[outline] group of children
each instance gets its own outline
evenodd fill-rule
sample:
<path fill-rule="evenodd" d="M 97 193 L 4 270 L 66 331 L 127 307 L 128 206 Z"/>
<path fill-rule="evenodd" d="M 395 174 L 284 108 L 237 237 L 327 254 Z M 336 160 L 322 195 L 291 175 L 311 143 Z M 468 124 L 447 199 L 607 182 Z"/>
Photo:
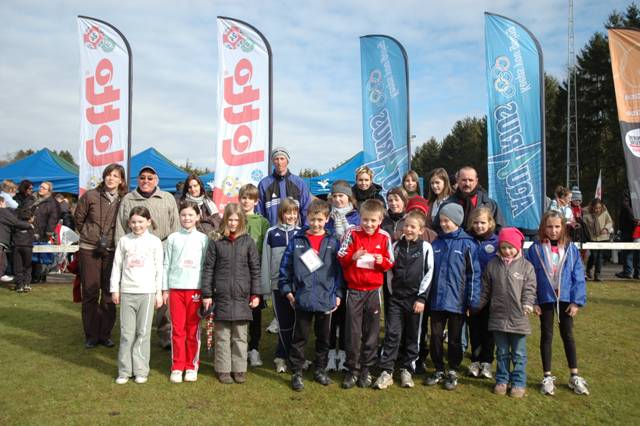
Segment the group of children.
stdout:
<path fill-rule="evenodd" d="M 472 354 L 471 375 L 489 377 L 495 343 L 497 364 L 495 393 L 523 397 L 526 385 L 526 336 L 531 332 L 527 315 L 535 313 L 541 317 L 541 349 L 544 371 L 541 392 L 553 395 L 555 387 L 551 369 L 551 347 L 554 319 L 557 315 L 570 371 L 569 387 L 579 394 L 588 394 L 585 380 L 578 375 L 572 320 L 585 302 L 584 270 L 577 249 L 568 241 L 563 217 L 554 211 L 546 213 L 541 222 L 538 241 L 523 255 L 524 236 L 515 228 L 502 228 L 497 236 L 490 210 L 476 209 L 465 224 L 462 206 L 444 201 L 434 216 L 422 203 L 409 201 L 404 190 L 391 190 L 387 196 L 389 212 L 381 201 L 369 198 L 357 207 L 349 184 L 338 182 L 333 186 L 330 202 L 316 199 L 308 207 L 306 224 L 301 224 L 298 203 L 288 197 L 279 205 L 279 224 L 269 229 L 254 211 L 258 196 L 254 185 L 245 185 L 240 192 L 240 204 L 228 204 L 224 210 L 219 239 L 212 240 L 197 230 L 198 206 L 185 201 L 179 206 L 182 229 L 169 237 L 164 245 L 146 230 L 153 223 L 147 209 L 139 207 L 132 210 L 128 221 L 132 232 L 118 242 L 111 281 L 113 300 L 121 305 L 121 337 L 117 383 L 126 383 L 133 375 L 137 384 L 146 382 L 149 370 L 149 340 L 153 307 L 169 302 L 172 325 L 172 382 L 197 381 L 200 345 L 199 316 L 212 308 L 215 315 L 215 370 L 221 383 L 245 383 L 248 360 L 260 361 L 258 349 L 261 328 L 260 312 L 266 298 L 271 298 L 279 329 L 274 361 L 276 372 L 291 370 L 291 387 L 298 391 L 304 390 L 305 350 L 313 326 L 315 337 L 314 381 L 324 385 L 333 383 L 327 372 L 343 365 L 346 371 L 341 386 L 346 389 L 356 386 L 384 389 L 393 384 L 394 371 L 398 368 L 401 387 L 411 387 L 425 337 L 424 328 L 430 322 L 429 351 L 436 371 L 424 381 L 426 385 L 442 384 L 448 391 L 456 388 L 463 355 L 461 341 L 463 324 L 470 322 Z M 381 348 L 379 340 L 383 285 L 385 334 Z M 441 230 L 434 241 L 430 218 L 435 217 Z M 445 327 L 448 341 L 447 369 L 444 360 Z"/>

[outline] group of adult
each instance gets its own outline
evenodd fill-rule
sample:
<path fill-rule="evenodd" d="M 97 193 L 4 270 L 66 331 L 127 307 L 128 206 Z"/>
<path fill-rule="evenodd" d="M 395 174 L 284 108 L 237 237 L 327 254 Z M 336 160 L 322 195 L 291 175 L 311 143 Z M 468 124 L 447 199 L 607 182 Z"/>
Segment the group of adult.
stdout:
<path fill-rule="evenodd" d="M 49 242 L 54 235 L 55 230 L 62 215 L 60 203 L 56 201 L 53 195 L 53 183 L 45 181 L 40 184 L 38 191 L 34 193 L 34 186 L 31 181 L 24 179 L 17 185 L 13 182 L 9 180 L 4 180 L 0 185 L 0 196 L 4 201 L 5 207 L 16 211 L 19 218 L 33 216 L 34 237 L 37 242 Z M 36 263 L 32 268 L 32 282 L 46 281 L 46 273 L 44 265 Z M 28 213 L 25 217 L 21 212 Z"/>

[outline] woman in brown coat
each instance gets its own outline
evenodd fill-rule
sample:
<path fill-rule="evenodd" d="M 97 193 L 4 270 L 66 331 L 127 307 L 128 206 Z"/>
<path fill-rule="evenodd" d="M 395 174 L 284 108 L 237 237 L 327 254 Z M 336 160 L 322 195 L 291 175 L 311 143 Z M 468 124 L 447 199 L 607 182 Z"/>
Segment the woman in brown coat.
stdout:
<path fill-rule="evenodd" d="M 82 292 L 82 317 L 85 336 L 85 348 L 90 349 L 101 343 L 107 347 L 113 347 L 114 343 L 111 339 L 111 333 L 115 322 L 116 312 L 109 289 L 115 246 L 114 233 L 118 209 L 120 201 L 127 191 L 125 172 L 122 166 L 114 163 L 105 168 L 102 175 L 103 179 L 97 188 L 88 191 L 79 199 L 75 214 L 75 218 L 80 238 L 78 257 Z"/>

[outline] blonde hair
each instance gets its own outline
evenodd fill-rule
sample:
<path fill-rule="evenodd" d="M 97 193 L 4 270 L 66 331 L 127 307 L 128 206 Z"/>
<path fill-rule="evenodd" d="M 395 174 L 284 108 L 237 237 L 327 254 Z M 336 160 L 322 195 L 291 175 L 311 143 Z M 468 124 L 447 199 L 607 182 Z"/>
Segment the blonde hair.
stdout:
<path fill-rule="evenodd" d="M 489 230 L 483 235 L 487 235 L 494 232 L 496 227 L 496 223 L 490 209 L 486 207 L 481 207 L 474 209 L 470 214 L 467 223 L 467 227 L 472 227 L 473 221 L 480 217 L 480 216 L 484 215 L 488 218 Z"/>
<path fill-rule="evenodd" d="M 373 180 L 374 174 L 372 169 L 365 165 L 364 165 L 356 169 L 355 175 L 356 179 L 361 174 L 365 173 L 369 175 L 371 179 L 372 180 Z"/>
<path fill-rule="evenodd" d="M 385 208 L 383 203 L 379 200 L 375 199 L 366 199 L 360 206 L 359 211 L 361 216 L 367 213 L 377 213 L 384 217 L 385 212 Z"/>
<path fill-rule="evenodd" d="M 421 223 L 422 227 L 428 226 L 427 225 L 427 219 L 426 215 L 420 210 L 418 209 L 414 209 L 410 211 L 404 217 L 405 221 L 408 219 L 412 219 L 416 220 Z"/>
<path fill-rule="evenodd" d="M 410 177 L 415 181 L 417 185 L 416 187 L 415 194 L 416 192 L 419 196 L 421 193 L 421 191 L 419 177 L 416 171 L 412 170 L 409 170 L 403 177 L 402 182 L 402 186 L 404 189 L 404 185 L 407 178 Z"/>
<path fill-rule="evenodd" d="M 236 237 L 240 236 L 246 233 L 246 223 L 247 221 L 246 216 L 239 204 L 235 203 L 231 203 L 226 205 L 224 211 L 222 221 L 220 227 L 221 233 L 228 238 L 231 232 L 228 228 L 228 221 L 230 216 L 234 214 L 238 215 L 239 222 L 237 230 L 235 232 Z"/>

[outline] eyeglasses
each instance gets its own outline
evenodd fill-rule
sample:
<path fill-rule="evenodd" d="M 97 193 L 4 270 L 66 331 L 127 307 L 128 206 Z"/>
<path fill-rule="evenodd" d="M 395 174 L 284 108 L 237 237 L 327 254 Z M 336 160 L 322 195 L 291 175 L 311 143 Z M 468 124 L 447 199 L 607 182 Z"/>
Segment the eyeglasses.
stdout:
<path fill-rule="evenodd" d="M 40 189 L 47 191 L 50 191 L 50 188 L 46 186 L 42 185 L 41 184 Z"/>
<path fill-rule="evenodd" d="M 151 176 L 147 175 L 148 176 L 139 176 L 138 179 L 144 181 L 144 180 L 148 181 L 152 181 L 155 180 L 155 176 Z"/>

